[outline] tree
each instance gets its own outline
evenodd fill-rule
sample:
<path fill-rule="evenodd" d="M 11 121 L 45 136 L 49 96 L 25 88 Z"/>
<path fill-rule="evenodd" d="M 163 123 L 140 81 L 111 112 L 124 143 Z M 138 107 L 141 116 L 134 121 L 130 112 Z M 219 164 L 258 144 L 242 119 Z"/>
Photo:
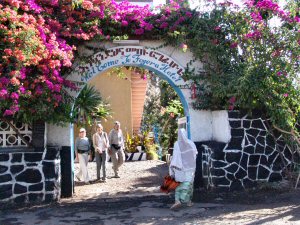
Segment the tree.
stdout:
<path fill-rule="evenodd" d="M 110 109 L 108 104 L 104 102 L 100 94 L 93 86 L 85 85 L 84 87 L 76 99 L 74 106 L 73 112 L 73 116 L 76 120 L 77 125 L 79 126 L 86 125 L 90 126 L 95 123 L 95 120 L 98 119 L 98 120 L 107 118 L 107 117 L 111 116 L 111 109 Z"/>
<path fill-rule="evenodd" d="M 88 40 L 96 40 L 100 41 L 133 37 L 164 40 L 165 44 L 176 46 L 185 52 L 189 47 L 196 59 L 202 61 L 204 66 L 202 71 L 190 71 L 187 64 L 184 78 L 195 82 L 198 89 L 194 107 L 198 109 L 245 109 L 249 110 L 260 109 L 272 122 L 274 128 L 291 137 L 300 145 L 300 136 L 297 128 L 299 119 L 300 104 L 299 87 L 300 24 L 299 13 L 299 1 L 293 0 L 287 1 L 287 10 L 280 9 L 276 1 L 268 0 L 245 0 L 246 7 L 240 9 L 228 1 L 217 6 L 214 1 L 207 1 L 215 10 L 201 13 L 188 8 L 184 1 L 173 1 L 161 7 L 157 14 L 146 7 L 140 7 L 124 2 L 118 4 L 113 1 L 92 0 L 76 1 L 65 0 L 59 1 L 41 0 L 19 1 L 3 0 L 0 5 L 0 112 L 3 118 L 29 122 L 33 120 L 44 119 L 51 122 L 68 121 L 73 101 L 66 95 L 65 88 L 77 89 L 75 85 L 64 77 L 71 65 L 78 46 Z M 274 19 L 280 20 L 281 25 L 273 26 Z"/>
<path fill-rule="evenodd" d="M 197 84 L 197 98 L 193 107 L 200 109 L 245 109 L 250 111 L 259 109 L 270 119 L 275 129 L 279 130 L 284 134 L 291 134 L 299 144 L 300 143 L 299 134 L 297 129 L 300 109 L 299 75 L 300 33 L 300 19 L 295 14 L 291 14 L 281 9 L 276 2 L 269 0 L 260 0 L 256 1 L 246 1 L 246 7 L 238 8 L 230 3 L 221 4 L 209 13 L 200 14 L 200 19 L 195 19 L 188 29 L 192 29 L 187 39 L 187 44 L 194 53 L 195 57 L 201 60 L 204 64 L 203 71 L 192 71 L 188 78 L 194 79 Z M 279 24 L 274 26 L 274 19 L 280 20 Z"/>
<path fill-rule="evenodd" d="M 153 83 L 148 86 L 147 97 L 144 108 L 143 114 L 142 127 L 143 131 L 149 132 L 154 130 L 154 126 L 158 133 L 158 144 L 160 144 L 164 151 L 168 151 L 169 148 L 173 146 L 177 136 L 177 117 L 184 115 L 183 108 L 178 96 L 174 90 L 167 82 L 163 80 L 156 79 L 149 82 Z"/>
<path fill-rule="evenodd" d="M 118 3 L 108 0 L 79 1 L 63 0 L 59 1 L 45 0 L 16 1 L 6 0 L 0 2 L 0 101 L 0 114 L 7 119 L 18 120 L 29 123 L 33 120 L 43 119 L 50 122 L 70 121 L 70 110 L 73 103 L 67 94 L 65 88 L 76 89 L 76 85 L 65 79 L 65 75 L 69 72 L 77 47 L 85 41 L 93 39 L 104 41 L 114 38 L 124 38 L 135 35 L 140 36 L 147 32 L 150 33 L 155 27 L 159 27 L 160 22 L 154 26 L 148 20 L 153 14 L 149 8 L 131 5 L 127 2 Z M 180 8 L 178 3 L 171 3 L 170 6 L 164 6 L 168 13 L 165 18 L 169 17 L 172 12 Z"/>

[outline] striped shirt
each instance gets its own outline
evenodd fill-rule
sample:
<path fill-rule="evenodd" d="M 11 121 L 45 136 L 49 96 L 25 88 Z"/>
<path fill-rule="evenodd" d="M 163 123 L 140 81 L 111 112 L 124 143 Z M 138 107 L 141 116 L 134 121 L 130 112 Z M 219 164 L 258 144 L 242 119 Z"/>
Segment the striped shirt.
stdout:
<path fill-rule="evenodd" d="M 76 150 L 87 151 L 87 153 L 90 149 L 90 144 L 88 138 L 86 137 L 83 138 L 77 137 L 75 143 L 75 150 L 78 151 Z"/>
<path fill-rule="evenodd" d="M 121 129 L 120 128 L 117 132 L 115 129 L 112 129 L 109 134 L 109 141 L 110 145 L 115 144 L 121 146 L 122 148 L 126 147 L 124 145 L 124 139 L 123 134 Z"/>

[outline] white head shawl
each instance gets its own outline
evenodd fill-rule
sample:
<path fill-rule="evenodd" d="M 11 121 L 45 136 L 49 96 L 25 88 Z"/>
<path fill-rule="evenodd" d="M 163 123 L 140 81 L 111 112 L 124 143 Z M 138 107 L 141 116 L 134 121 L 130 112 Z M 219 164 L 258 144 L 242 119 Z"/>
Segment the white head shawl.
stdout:
<path fill-rule="evenodd" d="M 178 130 L 178 140 L 175 142 L 174 147 L 172 159 L 170 165 L 170 167 L 175 167 L 183 171 L 186 171 L 195 170 L 196 166 L 196 163 L 197 149 L 195 145 L 192 141 L 188 139 L 185 129 L 182 128 Z"/>

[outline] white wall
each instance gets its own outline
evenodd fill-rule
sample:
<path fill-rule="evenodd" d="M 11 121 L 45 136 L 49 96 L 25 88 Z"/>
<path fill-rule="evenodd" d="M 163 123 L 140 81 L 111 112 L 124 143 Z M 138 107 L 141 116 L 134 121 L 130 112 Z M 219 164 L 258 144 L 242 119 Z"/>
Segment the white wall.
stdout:
<path fill-rule="evenodd" d="M 231 140 L 231 129 L 229 123 L 228 116 L 228 112 L 224 110 L 220 111 L 215 111 L 195 110 L 191 110 L 190 118 L 191 124 L 190 122 L 191 130 L 191 139 L 196 142 L 207 141 L 212 141 L 210 140 L 227 143 Z"/>
<path fill-rule="evenodd" d="M 196 110 L 191 110 L 190 115 L 190 121 L 191 135 L 191 139 L 196 142 L 212 140 L 213 136 L 212 127 L 212 115 L 211 111 L 207 111 L 201 110 L 202 111 Z"/>
<path fill-rule="evenodd" d="M 228 116 L 228 112 L 224 110 L 220 111 L 214 111 L 198 110 L 190 109 L 190 122 L 191 140 L 196 142 L 209 141 L 213 140 L 215 141 L 227 143 L 231 140 L 231 129 L 229 123 Z M 71 146 L 70 139 L 71 141 L 70 134 L 70 126 L 63 127 L 49 124 L 47 124 L 47 145 L 67 146 Z"/>
<path fill-rule="evenodd" d="M 70 125 L 66 125 L 65 127 L 53 125 L 51 124 L 47 124 L 47 145 L 56 146 L 71 146 L 70 141 Z"/>
<path fill-rule="evenodd" d="M 231 137 L 231 129 L 229 123 L 228 116 L 228 112 L 225 110 L 221 110 L 223 111 L 213 111 L 212 114 L 212 124 L 213 140 L 215 141 L 228 143 L 230 141 Z"/>

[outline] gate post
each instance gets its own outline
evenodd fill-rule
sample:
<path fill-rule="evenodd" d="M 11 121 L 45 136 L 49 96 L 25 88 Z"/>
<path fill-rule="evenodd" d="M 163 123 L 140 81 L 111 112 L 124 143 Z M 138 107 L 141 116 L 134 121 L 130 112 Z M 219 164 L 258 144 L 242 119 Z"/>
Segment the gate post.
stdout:
<path fill-rule="evenodd" d="M 34 121 L 32 124 L 32 144 L 36 152 L 42 152 L 45 150 L 46 144 L 46 126 L 45 121 L 40 120 L 38 121 Z"/>
<path fill-rule="evenodd" d="M 72 164 L 71 155 L 72 157 L 71 151 L 71 147 L 67 146 L 62 146 L 62 148 L 60 152 L 61 162 L 61 197 L 63 198 L 72 197 L 74 185 L 73 180 L 74 175 L 72 169 Z"/>

